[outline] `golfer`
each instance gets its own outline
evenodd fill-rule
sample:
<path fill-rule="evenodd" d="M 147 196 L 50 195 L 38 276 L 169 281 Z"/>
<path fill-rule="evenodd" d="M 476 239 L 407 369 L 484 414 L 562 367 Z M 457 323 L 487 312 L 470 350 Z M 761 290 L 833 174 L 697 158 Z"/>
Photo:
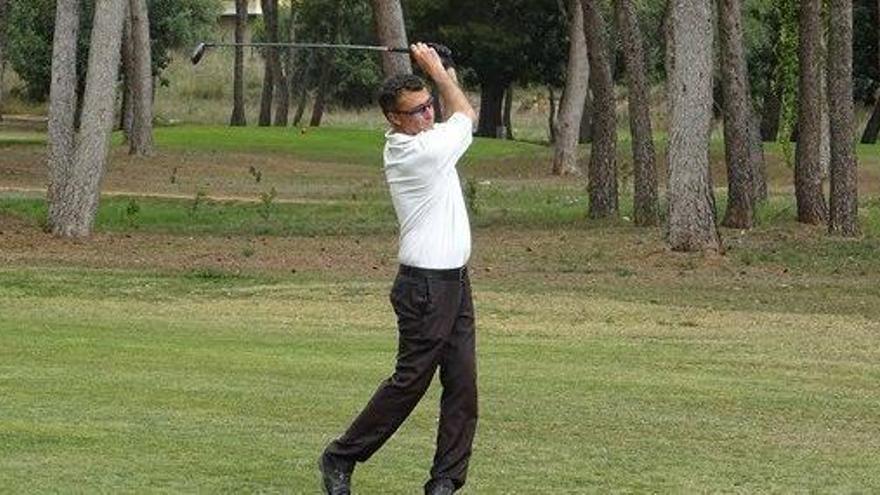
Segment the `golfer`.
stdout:
<path fill-rule="evenodd" d="M 429 479 L 424 486 L 426 495 L 451 494 L 465 483 L 477 419 L 477 403 L 474 311 L 467 268 L 471 245 L 469 221 L 456 168 L 457 162 L 471 143 L 475 113 L 457 83 L 454 71 L 445 69 L 436 50 L 421 43 L 411 45 L 411 56 L 438 89 L 446 121 L 435 125 L 433 99 L 424 82 L 415 75 L 400 75 L 389 78 L 382 85 L 378 101 L 392 129 L 387 132 L 384 152 L 384 170 L 400 228 L 398 257 L 400 266 L 389 297 L 398 320 L 398 349 L 394 373 L 381 384 L 369 402 L 341 437 L 330 443 L 318 460 L 325 488 L 330 495 L 349 494 L 351 478 L 356 463 L 367 461 L 401 425 L 425 393 L 438 366 L 443 387 L 435 454 Z"/>

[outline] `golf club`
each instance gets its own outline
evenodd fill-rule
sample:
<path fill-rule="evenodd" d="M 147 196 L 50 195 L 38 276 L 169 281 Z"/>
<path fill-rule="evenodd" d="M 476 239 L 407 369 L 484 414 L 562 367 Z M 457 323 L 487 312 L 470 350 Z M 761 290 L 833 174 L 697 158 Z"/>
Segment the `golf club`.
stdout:
<path fill-rule="evenodd" d="M 192 64 L 195 65 L 199 63 L 208 48 L 219 47 L 235 47 L 239 46 L 246 47 L 278 47 L 301 48 L 320 48 L 337 49 L 360 50 L 401 53 L 409 53 L 411 49 L 403 47 L 393 47 L 370 45 L 336 44 L 318 43 L 273 43 L 263 42 L 241 43 L 225 43 L 203 42 L 198 44 L 192 54 L 191 59 Z"/>

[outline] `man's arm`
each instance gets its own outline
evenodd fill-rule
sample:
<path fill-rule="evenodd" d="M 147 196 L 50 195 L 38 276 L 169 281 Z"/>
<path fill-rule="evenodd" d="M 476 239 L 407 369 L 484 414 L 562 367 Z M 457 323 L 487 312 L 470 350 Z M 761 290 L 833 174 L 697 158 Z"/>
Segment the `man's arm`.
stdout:
<path fill-rule="evenodd" d="M 414 60 L 433 81 L 438 89 L 442 102 L 444 117 L 448 118 L 455 113 L 463 113 L 475 124 L 477 120 L 476 114 L 457 82 L 454 68 L 444 69 L 440 58 L 434 49 L 422 43 L 417 43 L 411 46 L 411 52 Z"/>

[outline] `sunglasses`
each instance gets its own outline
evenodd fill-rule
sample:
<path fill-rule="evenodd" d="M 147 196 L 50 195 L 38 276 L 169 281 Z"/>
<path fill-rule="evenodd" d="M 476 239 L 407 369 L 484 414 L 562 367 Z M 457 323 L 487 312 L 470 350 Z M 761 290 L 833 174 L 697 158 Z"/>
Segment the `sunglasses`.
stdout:
<path fill-rule="evenodd" d="M 392 113 L 394 113 L 407 115 L 412 116 L 419 114 L 425 114 L 428 109 L 433 109 L 434 98 L 429 96 L 429 99 L 424 103 L 417 106 L 410 110 L 406 111 L 396 111 Z"/>

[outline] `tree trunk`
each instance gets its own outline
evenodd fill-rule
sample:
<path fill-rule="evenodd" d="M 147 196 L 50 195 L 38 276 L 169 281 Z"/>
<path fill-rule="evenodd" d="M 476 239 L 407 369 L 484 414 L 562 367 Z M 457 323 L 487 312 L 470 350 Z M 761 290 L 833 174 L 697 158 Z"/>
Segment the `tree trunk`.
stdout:
<path fill-rule="evenodd" d="M 593 218 L 615 217 L 618 213 L 618 192 L 616 150 L 617 131 L 616 120 L 616 106 L 605 23 L 600 10 L 597 0 L 581 0 L 584 17 L 585 35 L 588 52 L 590 71 L 589 84 L 595 99 L 594 110 L 594 125 L 588 172 L 588 192 L 589 196 L 588 217 Z"/>
<path fill-rule="evenodd" d="M 556 137 L 555 133 L 557 108 L 555 92 L 551 85 L 548 89 L 548 100 L 549 104 L 548 119 L 549 141 L 551 144 L 555 143 Z"/>
<path fill-rule="evenodd" d="M 667 49 L 668 101 L 670 105 L 668 159 L 669 166 L 668 195 L 668 242 L 674 251 L 721 251 L 721 243 L 715 222 L 715 207 L 708 158 L 710 125 L 711 127 L 713 36 L 712 7 L 709 0 L 670 0 L 667 15 Z"/>
<path fill-rule="evenodd" d="M 508 140 L 513 140 L 514 138 L 512 127 L 512 121 L 513 91 L 513 86 L 512 84 L 508 86 L 505 92 L 504 105 L 502 119 L 503 125 L 505 129 L 505 134 L 504 138 Z M 438 99 L 434 100 L 438 102 Z"/>
<path fill-rule="evenodd" d="M 754 106 L 750 106 L 751 113 L 749 117 L 750 125 L 750 152 L 751 156 L 750 161 L 753 167 L 752 172 L 753 198 L 756 203 L 764 201 L 768 198 L 767 171 L 763 148 L 763 142 L 761 136 L 760 123 L 757 115 Z"/>
<path fill-rule="evenodd" d="M 860 140 L 862 144 L 876 144 L 878 133 L 880 133 L 880 89 L 874 93 L 876 97 L 873 111 Z M 880 32 L 880 0 L 878 0 L 876 5 L 875 28 Z M 878 55 L 877 62 L 880 63 L 880 36 L 878 36 L 878 42 L 877 51 Z"/>
<path fill-rule="evenodd" d="M 333 57 L 330 50 L 328 49 L 320 70 L 320 74 L 312 113 L 309 126 L 316 127 L 320 126 L 322 120 L 325 107 L 326 93 L 328 89 L 330 72 L 330 68 L 333 61 Z"/>
<path fill-rule="evenodd" d="M 246 120 L 244 102 L 244 85 L 243 81 L 244 63 L 244 47 L 238 46 L 235 47 L 234 64 L 233 97 L 233 108 L 230 120 L 230 126 L 246 126 Z M 236 15 L 235 20 L 235 43 L 244 43 L 247 24 L 247 0 L 235 0 Z"/>
<path fill-rule="evenodd" d="M 821 0 L 800 0 L 799 29 L 800 34 L 799 53 L 799 80 L 797 138 L 795 162 L 795 188 L 797 207 L 797 220 L 802 223 L 815 224 L 823 223 L 827 215 L 827 210 L 823 194 L 821 156 L 822 110 L 820 72 L 821 26 L 820 22 Z"/>
<path fill-rule="evenodd" d="M 593 99 L 588 85 L 587 92 L 586 90 L 583 110 L 581 116 L 581 120 L 579 128 L 579 144 L 586 144 L 592 142 L 593 124 Z M 589 81 L 589 73 L 587 76 Z"/>
<path fill-rule="evenodd" d="M 852 237 L 859 235 L 858 212 L 857 175 L 854 142 L 854 116 L 852 66 L 853 11 L 851 0 L 830 0 L 830 18 L 828 64 L 828 82 L 829 88 L 830 128 L 831 136 L 829 233 L 837 235 Z"/>
<path fill-rule="evenodd" d="M 779 131 L 782 106 L 782 80 L 781 76 L 777 75 L 772 84 L 768 86 L 766 94 L 764 95 L 761 121 L 760 126 L 760 137 L 765 142 L 776 142 Z"/>
<path fill-rule="evenodd" d="M 331 50 L 325 50 L 321 62 L 320 72 L 314 104 L 309 126 L 316 127 L 320 126 L 325 108 L 327 93 L 329 89 L 331 70 L 334 64 L 335 51 Z M 334 17 L 328 35 L 328 39 L 335 40 L 336 44 L 340 42 L 339 37 L 342 20 L 342 14 L 340 10 L 342 6 L 341 0 L 336 0 L 332 14 Z"/>
<path fill-rule="evenodd" d="M 299 126 L 301 122 L 307 103 L 308 89 L 304 86 L 300 88 L 298 97 L 297 106 L 294 117 L 292 123 L 293 126 Z"/>
<path fill-rule="evenodd" d="M 634 203 L 633 210 L 634 224 L 642 226 L 653 226 L 659 222 L 655 152 L 650 117 L 649 89 L 642 36 L 631 0 L 616 0 L 615 4 L 627 75 L 629 102 L 629 116 L 632 139 L 634 186 Z"/>
<path fill-rule="evenodd" d="M 119 124 L 119 128 L 123 133 L 123 138 L 125 142 L 129 142 L 129 138 L 131 134 L 133 118 L 133 92 L 132 83 L 134 66 L 132 39 L 132 24 L 130 15 L 126 15 L 123 24 L 123 33 L 121 43 L 121 58 L 122 86 L 121 90 L 122 100 Z"/>
<path fill-rule="evenodd" d="M 273 100 L 277 79 L 276 66 L 278 54 L 278 49 L 274 47 L 267 47 L 262 50 L 264 65 L 264 74 L 259 117 L 258 126 L 270 126 L 272 123 L 272 112 Z M 277 0 L 260 0 L 263 17 L 270 43 L 272 41 L 271 36 L 270 21 L 273 17 L 274 5 L 277 4 Z"/>
<path fill-rule="evenodd" d="M 153 96 L 151 51 L 147 5 L 146 0 L 130 0 L 131 23 L 132 27 L 131 32 L 133 63 L 132 79 L 130 83 L 132 88 L 131 95 L 133 102 L 132 125 L 129 143 L 129 154 L 141 156 L 150 156 L 153 152 Z"/>
<path fill-rule="evenodd" d="M 0 121 L 3 121 L 3 84 L 5 68 L 6 33 L 7 31 L 7 0 L 0 0 Z"/>
<path fill-rule="evenodd" d="M 878 91 L 873 110 L 869 120 L 861 137 L 860 143 L 864 144 L 875 144 L 879 133 L 880 133 L 880 91 Z"/>
<path fill-rule="evenodd" d="M 583 12 L 580 0 L 569 0 L 569 30 L 569 49 L 565 85 L 557 119 L 556 138 L 554 142 L 554 155 L 552 167 L 552 175 L 565 175 L 577 173 L 577 148 L 581 122 L 588 85 L 589 68 L 584 30 Z"/>
<path fill-rule="evenodd" d="M 502 109 L 505 90 L 509 83 L 498 81 L 482 80 L 479 119 L 476 135 L 483 137 L 497 137 L 498 129 L 503 126 Z"/>
<path fill-rule="evenodd" d="M 754 188 L 752 180 L 753 171 L 751 137 L 752 116 L 751 101 L 743 42 L 741 4 L 740 0 L 719 0 L 718 16 L 720 49 L 722 80 L 724 127 L 724 141 L 728 183 L 728 198 L 726 211 L 722 224 L 729 228 L 748 229 L 753 228 L 754 216 Z"/>
<path fill-rule="evenodd" d="M 76 139 L 76 144 L 69 176 L 58 192 L 57 207 L 51 210 L 57 215 L 49 221 L 53 234 L 65 237 L 83 237 L 91 234 L 100 196 L 100 184 L 103 177 L 109 150 L 110 136 L 114 121 L 115 94 L 119 63 L 121 38 L 126 4 L 125 0 L 97 0 L 91 38 L 81 127 Z"/>
<path fill-rule="evenodd" d="M 295 64 L 296 50 L 292 48 L 285 49 L 285 72 L 287 76 L 288 89 L 287 90 L 287 104 L 288 108 L 284 110 L 286 115 L 289 110 L 290 103 L 296 93 L 297 79 L 298 78 Z M 290 4 L 290 18 L 288 26 L 288 31 L 287 36 L 290 43 L 296 42 L 296 25 L 298 21 L 299 11 L 297 2 L 292 1 Z"/>
<path fill-rule="evenodd" d="M 69 179 L 75 146 L 76 115 L 78 104 L 76 62 L 78 33 L 80 26 L 80 0 L 57 0 L 56 9 L 51 72 L 50 95 L 47 130 L 48 136 L 47 166 L 48 178 L 47 196 L 48 212 L 48 226 L 53 231 L 61 227 L 59 223 L 62 207 L 62 189 Z"/>
<path fill-rule="evenodd" d="M 308 52 L 306 66 L 299 71 L 300 79 L 298 84 L 297 105 L 294 117 L 293 116 L 292 126 L 299 126 L 301 122 L 307 103 L 309 89 L 312 85 L 312 75 L 316 61 L 314 51 Z"/>
<path fill-rule="evenodd" d="M 260 111 L 258 119 L 258 126 L 271 126 L 271 117 L 274 89 L 274 82 L 273 78 L 274 74 L 272 57 L 271 53 L 276 49 L 267 47 L 264 51 L 264 70 L 263 83 L 261 95 Z"/>
<path fill-rule="evenodd" d="M 407 47 L 408 43 L 403 16 L 402 8 L 399 0 L 371 0 L 375 27 L 379 43 L 384 46 L 395 47 Z M 386 52 L 382 54 L 383 71 L 386 77 L 403 73 L 412 73 L 410 58 L 407 54 Z"/>
<path fill-rule="evenodd" d="M 828 177 L 831 157 L 831 138 L 829 101 L 828 96 L 829 92 L 828 81 L 826 76 L 828 72 L 828 50 L 824 24 L 826 17 L 823 13 L 822 20 L 823 26 L 820 32 L 820 58 L 821 64 L 819 68 L 820 75 L 819 79 L 820 85 L 821 119 L 821 132 L 820 163 L 823 182 Z M 827 5 L 827 0 L 823 0 L 823 5 Z"/>
<path fill-rule="evenodd" d="M 272 50 L 271 67 L 273 74 L 275 112 L 274 125 L 283 127 L 287 127 L 289 103 L 287 76 L 284 72 L 282 65 L 282 48 L 276 48 Z M 278 0 L 264 0 L 263 3 L 270 8 L 263 10 L 265 24 L 269 42 L 274 43 L 280 42 L 278 19 Z"/>

